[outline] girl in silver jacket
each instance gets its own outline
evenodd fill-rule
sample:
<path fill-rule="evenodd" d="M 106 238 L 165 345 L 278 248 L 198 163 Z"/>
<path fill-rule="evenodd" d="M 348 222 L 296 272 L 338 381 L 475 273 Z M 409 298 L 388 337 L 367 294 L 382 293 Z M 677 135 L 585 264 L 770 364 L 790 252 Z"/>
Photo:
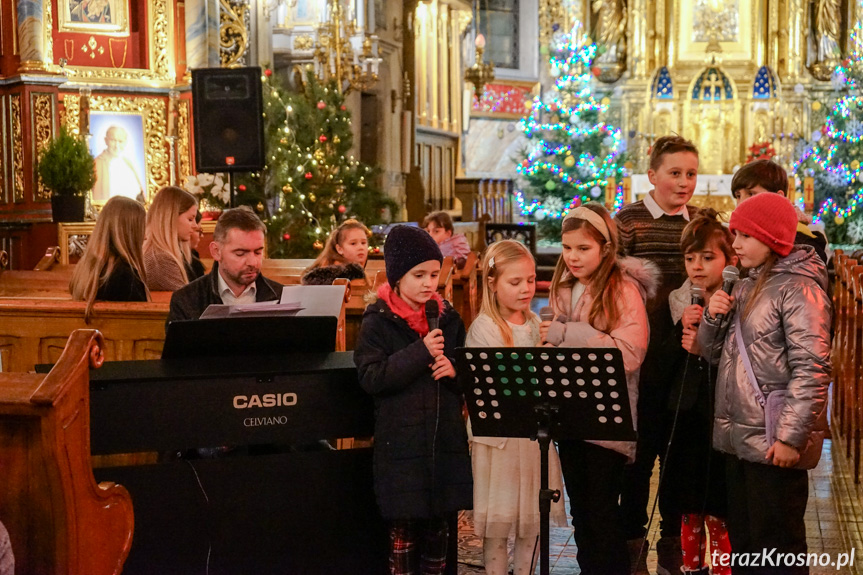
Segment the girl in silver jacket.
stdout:
<path fill-rule="evenodd" d="M 742 202 L 731 215 L 730 228 L 735 235 L 733 247 L 743 267 L 749 269 L 749 276 L 737 284 L 731 296 L 719 290 L 710 299 L 698 337 L 705 358 L 719 364 L 714 421 L 713 446 L 727 455 L 728 527 L 731 546 L 735 553 L 769 553 L 773 562 L 778 554 L 782 573 L 809 573 L 805 563 L 806 543 L 804 515 L 808 498 L 808 478 L 805 470 L 817 464 L 826 427 L 827 387 L 830 380 L 830 341 L 831 305 L 826 292 L 827 280 L 826 267 L 810 246 L 793 246 L 797 222 L 795 211 L 785 197 L 764 192 Z M 740 354 L 737 332 L 738 325 L 746 353 Z M 774 421 L 767 430 L 768 417 Z M 750 370 L 744 356 L 749 356 Z"/>

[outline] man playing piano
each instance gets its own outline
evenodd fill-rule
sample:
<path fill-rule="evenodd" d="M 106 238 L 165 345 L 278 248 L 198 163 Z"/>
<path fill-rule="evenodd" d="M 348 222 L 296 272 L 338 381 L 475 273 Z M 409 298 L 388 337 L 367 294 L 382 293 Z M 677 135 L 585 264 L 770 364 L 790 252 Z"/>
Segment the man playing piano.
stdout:
<path fill-rule="evenodd" d="M 193 281 L 173 294 L 167 323 L 177 320 L 197 320 L 210 304 L 235 305 L 279 300 L 283 286 L 266 278 L 260 273 L 264 249 L 265 226 L 249 207 L 243 206 L 224 211 L 216 224 L 213 242 L 209 245 L 214 261 L 213 268 L 208 274 Z"/>

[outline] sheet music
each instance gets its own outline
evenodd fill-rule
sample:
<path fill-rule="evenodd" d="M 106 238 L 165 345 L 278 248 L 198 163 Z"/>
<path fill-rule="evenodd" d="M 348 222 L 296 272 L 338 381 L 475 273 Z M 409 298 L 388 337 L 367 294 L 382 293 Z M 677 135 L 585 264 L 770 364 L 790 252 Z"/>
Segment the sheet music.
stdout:
<path fill-rule="evenodd" d="M 268 302 L 258 302 L 233 306 L 221 304 L 213 304 L 208 307 L 201 316 L 200 319 L 209 319 L 229 317 L 279 316 L 280 315 L 297 315 L 300 311 L 304 309 L 299 301 L 287 301 L 284 303 L 272 301 Z"/>

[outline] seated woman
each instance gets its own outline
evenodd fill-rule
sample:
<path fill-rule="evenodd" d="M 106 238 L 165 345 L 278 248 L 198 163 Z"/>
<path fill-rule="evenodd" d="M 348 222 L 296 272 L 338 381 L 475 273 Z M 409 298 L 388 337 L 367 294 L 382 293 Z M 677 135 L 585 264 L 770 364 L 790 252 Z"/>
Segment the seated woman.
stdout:
<path fill-rule="evenodd" d="M 147 286 L 152 291 L 175 291 L 189 283 L 190 279 L 196 277 L 191 266 L 192 261 L 190 240 L 195 228 L 195 220 L 198 209 L 197 201 L 193 195 L 178 187 L 168 186 L 162 188 L 155 196 L 147 214 L 147 221 L 143 252 Z"/>
<path fill-rule="evenodd" d="M 301 280 L 303 285 L 330 285 L 336 278 L 357 279 L 365 279 L 364 267 L 368 258 L 368 238 L 371 232 L 364 224 L 354 219 L 348 219 L 331 233 L 323 250 L 310 267 L 305 270 Z"/>
<path fill-rule="evenodd" d="M 70 291 L 75 300 L 87 302 L 85 321 L 89 323 L 94 301 L 149 301 L 149 292 L 145 284 L 145 271 L 142 252 L 145 230 L 146 213 L 144 207 L 135 200 L 122 196 L 114 196 L 104 206 L 99 216 L 82 258 L 76 266 L 70 284 Z"/>

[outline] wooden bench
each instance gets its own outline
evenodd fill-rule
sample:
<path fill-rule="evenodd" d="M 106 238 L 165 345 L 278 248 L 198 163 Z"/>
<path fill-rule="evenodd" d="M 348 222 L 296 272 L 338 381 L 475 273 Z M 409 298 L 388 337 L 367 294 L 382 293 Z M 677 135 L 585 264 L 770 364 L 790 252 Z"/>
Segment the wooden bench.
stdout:
<path fill-rule="evenodd" d="M 61 249 L 57 246 L 47 248 L 45 255 L 40 260 L 34 268 L 35 271 L 47 271 L 51 269 L 59 263 L 61 255 Z"/>
<path fill-rule="evenodd" d="M 104 334 L 103 352 L 107 361 L 154 359 L 160 358 L 164 340 L 164 328 L 169 306 L 165 303 L 119 302 L 101 302 L 95 304 L 89 327 L 84 321 L 85 303 L 65 300 L 27 298 L 0 298 L 0 359 L 3 371 L 24 372 L 33 370 L 36 364 L 56 363 L 71 334 L 77 329 L 96 328 Z"/>
<path fill-rule="evenodd" d="M 120 573 L 131 547 L 134 524 L 132 500 L 125 488 L 110 482 L 96 483 L 91 466 L 90 441 L 89 369 L 101 367 L 104 358 L 101 334 L 94 330 L 79 330 L 71 334 L 65 349 L 60 349 L 55 367 L 46 375 L 11 373 L 0 373 L 0 433 L 4 438 L 0 445 L 0 459 L 3 465 L 3 480 L 0 484 L 0 518 L 8 530 L 16 563 L 16 574 L 81 574 L 104 575 Z"/>

